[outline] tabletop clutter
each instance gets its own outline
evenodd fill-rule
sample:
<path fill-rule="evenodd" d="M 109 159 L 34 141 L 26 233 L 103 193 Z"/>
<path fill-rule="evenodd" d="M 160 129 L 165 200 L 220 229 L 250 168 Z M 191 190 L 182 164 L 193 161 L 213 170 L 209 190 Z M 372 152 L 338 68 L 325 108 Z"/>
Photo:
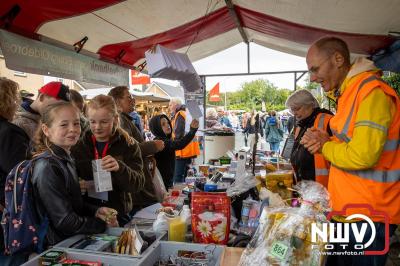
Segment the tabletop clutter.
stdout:
<path fill-rule="evenodd" d="M 257 152 L 255 165 L 255 169 L 251 169 L 251 158 L 245 150 L 237 153 L 229 152 L 224 156 L 199 166 L 186 177 L 185 183 L 175 185 L 165 196 L 161 204 L 150 206 L 138 212 L 127 226 L 117 233 L 87 236 L 83 236 L 67 248 L 87 252 L 100 252 L 100 254 L 112 254 L 137 259 L 132 265 L 181 265 L 218 265 L 224 261 L 224 249 L 231 246 L 239 258 L 236 262 L 240 265 L 323 265 L 325 259 L 321 252 L 325 249 L 323 243 L 311 243 L 311 224 L 326 222 L 325 214 L 330 208 L 328 191 L 318 183 L 310 181 L 303 181 L 296 184 L 291 167 L 285 160 L 267 152 Z M 65 251 L 50 250 L 40 256 L 39 265 L 112 265 L 97 261 L 71 260 Z M 147 228 L 142 231 L 137 228 Z"/>

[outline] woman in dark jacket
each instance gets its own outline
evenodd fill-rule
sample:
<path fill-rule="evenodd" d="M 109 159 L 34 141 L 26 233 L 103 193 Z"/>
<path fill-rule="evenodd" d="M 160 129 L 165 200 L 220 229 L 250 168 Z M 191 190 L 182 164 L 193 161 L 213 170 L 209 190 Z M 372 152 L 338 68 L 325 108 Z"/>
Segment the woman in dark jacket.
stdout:
<path fill-rule="evenodd" d="M 248 133 L 248 141 L 250 141 L 249 146 L 251 149 L 252 150 L 255 143 L 256 123 L 257 116 L 257 112 L 258 111 L 254 110 L 253 111 L 250 118 L 247 121 L 245 129 L 243 131 L 244 134 Z M 262 127 L 262 122 L 260 118 L 258 118 L 258 132 L 263 138 L 264 134 Z"/>
<path fill-rule="evenodd" d="M 26 159 L 28 154 L 29 138 L 23 129 L 11 123 L 17 109 L 20 101 L 18 83 L 3 77 L 0 77 L 0 207 L 0 217 L 1 217 L 5 203 L 4 194 L 5 181 L 8 174 L 18 163 Z M 0 230 L 0 265 L 19 265 L 25 261 L 25 256 L 9 256 L 3 255 L 4 249 L 3 230 Z"/>
<path fill-rule="evenodd" d="M 297 181 L 306 180 L 320 181 L 317 177 L 315 165 L 316 161 L 316 157 L 309 152 L 304 146 L 300 144 L 301 139 L 308 128 L 314 127 L 315 119 L 324 117 L 329 120 L 332 114 L 329 110 L 319 108 L 319 104 L 313 95 L 308 90 L 298 90 L 291 95 L 286 101 L 286 105 L 291 111 L 294 116 L 297 123 L 294 130 L 295 138 L 290 160 L 295 172 L 297 179 Z M 324 173 L 325 179 L 322 183 L 327 187 L 327 173 Z M 332 134 L 328 126 L 323 128 L 331 135 Z M 328 114 L 325 116 L 319 116 L 319 114 Z"/>
<path fill-rule="evenodd" d="M 0 204 L 4 207 L 4 185 L 5 179 L 12 168 L 25 159 L 28 156 L 29 138 L 25 131 L 13 124 L 11 122 L 18 107 L 18 104 L 20 100 L 19 93 L 18 84 L 15 82 L 6 78 L 0 77 Z M 3 244 L 1 241 L 0 246 Z"/>
<path fill-rule="evenodd" d="M 172 127 L 171 122 L 166 115 L 159 115 L 152 117 L 149 123 L 150 130 L 155 137 L 155 139 L 163 140 L 165 146 L 163 150 L 155 154 L 157 165 L 163 179 L 166 189 L 173 187 L 173 179 L 175 164 L 175 151 L 182 149 L 192 141 L 196 133 L 199 124 L 197 120 L 193 120 L 190 125 L 190 130 L 183 138 L 176 140 L 172 140 Z"/>
<path fill-rule="evenodd" d="M 104 232 L 107 226 L 105 216 L 109 213 L 116 211 L 108 208 L 100 208 L 84 203 L 82 199 L 74 162 L 70 155 L 70 149 L 78 141 L 80 133 L 79 113 L 76 108 L 69 103 L 60 102 L 47 107 L 42 115 L 42 127 L 36 139 L 36 150 L 38 154 L 43 153 L 50 155 L 50 158 L 40 158 L 35 161 L 32 178 L 36 210 L 42 221 L 46 216 L 49 220 L 49 226 L 46 238 L 47 245 L 51 246 L 75 234 L 91 234 Z M 111 225 L 118 226 L 115 217 Z"/>
<path fill-rule="evenodd" d="M 138 143 L 119 127 L 119 115 L 114 101 L 111 96 L 99 95 L 94 98 L 88 103 L 87 110 L 87 115 L 90 125 L 90 129 L 72 149 L 72 153 L 76 161 L 78 174 L 80 178 L 86 181 L 84 187 L 87 185 L 88 191 L 84 197 L 85 201 L 98 206 L 106 206 L 118 210 L 118 220 L 121 226 L 125 225 L 130 220 L 129 214 L 133 207 L 132 194 L 140 191 L 144 188 L 145 180 L 143 169 L 143 164 Z M 111 173 L 112 185 L 112 191 L 95 193 L 92 181 L 93 177 L 92 161 L 97 159 L 101 160 L 103 170 Z"/>
<path fill-rule="evenodd" d="M 162 150 L 164 146 L 163 142 L 159 140 L 153 141 L 145 141 L 142 132 L 139 130 L 130 114 L 133 112 L 135 104 L 135 100 L 130 93 L 128 87 L 124 86 L 119 86 L 110 90 L 109 96 L 113 97 L 118 109 L 120 121 L 120 127 L 126 131 L 129 135 L 131 137 L 137 141 L 140 148 L 143 164 L 143 170 L 145 177 L 145 183 L 144 188 L 138 193 L 133 193 L 133 209 L 131 212 L 132 215 L 139 210 L 151 205 L 157 202 L 157 199 L 153 183 L 153 178 L 151 168 L 152 157 L 157 152 Z"/>

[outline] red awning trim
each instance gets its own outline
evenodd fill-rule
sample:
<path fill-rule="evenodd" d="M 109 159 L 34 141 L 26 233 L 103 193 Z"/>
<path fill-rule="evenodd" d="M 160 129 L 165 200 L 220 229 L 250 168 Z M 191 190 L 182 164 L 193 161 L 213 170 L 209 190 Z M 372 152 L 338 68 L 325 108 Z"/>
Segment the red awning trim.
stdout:
<path fill-rule="evenodd" d="M 72 1 L 50 0 L 36 0 L 34 1 L 20 0 L 14 1 L 0 1 L 0 17 L 6 13 L 16 4 L 20 6 L 21 10 L 17 17 L 14 20 L 11 26 L 8 30 L 31 38 L 37 38 L 39 37 L 35 34 L 42 25 L 47 22 L 66 18 L 76 16 L 87 13 L 113 5 L 122 2 L 122 0 L 107 0 L 85 1 Z"/>
<path fill-rule="evenodd" d="M 193 43 L 208 39 L 233 29 L 236 27 L 234 22 L 230 16 L 227 8 L 221 8 L 204 17 L 200 18 L 167 31 L 144 38 L 132 41 L 119 43 L 103 46 L 98 52 L 101 56 L 101 58 L 108 59 L 115 58 L 123 48 L 127 53 L 120 61 L 126 64 L 132 65 L 140 59 L 144 57 L 144 52 L 151 48 L 154 45 L 159 44 L 173 50 L 188 46 L 192 41 L 194 39 Z"/>
<path fill-rule="evenodd" d="M 351 52 L 362 54 L 372 54 L 384 47 L 388 46 L 394 42 L 396 39 L 390 36 L 378 35 L 371 35 L 351 33 L 332 31 L 320 28 L 317 28 L 295 23 L 274 17 L 269 15 L 244 8 L 239 6 L 235 6 L 236 12 L 238 13 L 244 27 L 248 28 L 261 33 L 290 41 L 308 45 L 322 37 L 328 35 L 339 37 L 346 41 Z"/>

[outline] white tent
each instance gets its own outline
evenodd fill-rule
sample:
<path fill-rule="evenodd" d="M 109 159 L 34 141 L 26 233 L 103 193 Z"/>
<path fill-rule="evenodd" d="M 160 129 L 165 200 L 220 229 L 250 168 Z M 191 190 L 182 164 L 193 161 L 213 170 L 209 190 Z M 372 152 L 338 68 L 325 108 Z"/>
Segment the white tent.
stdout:
<path fill-rule="evenodd" d="M 9 31 L 69 49 L 82 48 L 81 52 L 117 64 L 129 67 L 136 66 L 143 62 L 144 52 L 156 44 L 187 53 L 192 61 L 200 59 L 242 42 L 253 42 L 274 49 L 298 55 L 304 55 L 307 48 L 313 41 L 325 35 L 335 35 L 347 41 L 353 53 L 370 55 L 388 47 L 396 40 L 394 35 L 400 31 L 400 5 L 398 0 L 367 1 L 363 0 L 333 1 L 307 0 L 300 1 L 274 0 L 175 0 L 171 1 L 157 0 L 98 0 L 76 1 L 59 0 L 55 1 L 41 0 L 34 1 L 18 0 L 0 1 L 0 16 L 3 27 Z"/>

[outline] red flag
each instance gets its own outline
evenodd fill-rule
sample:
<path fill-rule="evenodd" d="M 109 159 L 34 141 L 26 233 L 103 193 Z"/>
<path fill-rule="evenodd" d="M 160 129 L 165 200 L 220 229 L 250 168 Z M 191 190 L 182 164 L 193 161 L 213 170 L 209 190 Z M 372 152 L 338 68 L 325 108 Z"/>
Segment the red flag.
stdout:
<path fill-rule="evenodd" d="M 211 90 L 209 94 L 209 101 L 212 102 L 217 102 L 221 101 L 220 97 L 219 88 L 219 81 Z"/>
<path fill-rule="evenodd" d="M 143 74 L 138 71 L 134 70 L 131 70 L 131 83 L 132 85 L 143 84 L 150 84 L 150 77 L 147 75 Z"/>

